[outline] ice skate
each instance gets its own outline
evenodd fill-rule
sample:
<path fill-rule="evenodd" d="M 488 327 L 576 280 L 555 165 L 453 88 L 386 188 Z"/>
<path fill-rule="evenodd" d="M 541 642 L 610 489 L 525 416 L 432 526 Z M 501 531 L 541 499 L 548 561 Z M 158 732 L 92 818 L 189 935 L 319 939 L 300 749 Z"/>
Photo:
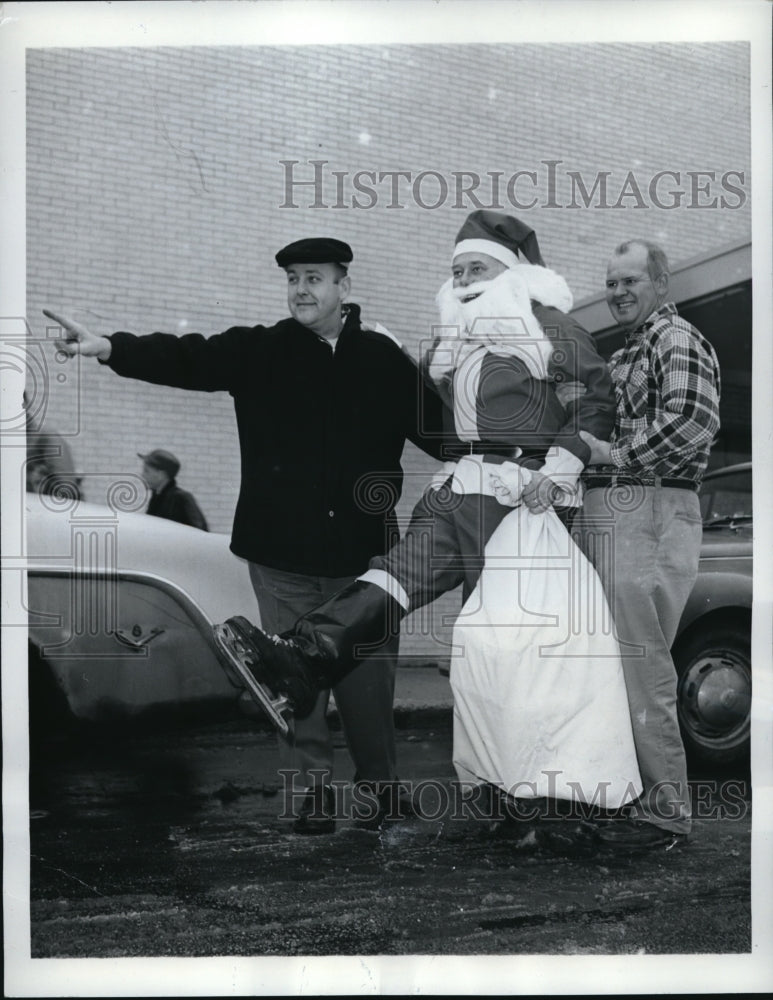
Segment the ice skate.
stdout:
<path fill-rule="evenodd" d="M 254 626 L 245 617 L 237 616 L 214 626 L 214 634 L 219 647 L 225 655 L 224 666 L 229 679 L 237 686 L 245 689 L 279 731 L 286 736 L 289 732 L 294 714 L 301 717 L 308 712 L 316 699 L 317 688 L 309 683 L 309 691 L 304 690 L 303 679 L 293 686 L 295 691 L 288 690 L 286 685 L 267 669 L 256 640 L 261 644 L 269 643 L 273 646 L 272 638 Z"/>
<path fill-rule="evenodd" d="M 227 655 L 232 680 L 244 687 L 266 712 L 277 727 L 284 731 L 283 723 L 288 713 L 302 719 L 312 711 L 320 691 L 332 688 L 360 662 L 363 654 L 382 643 L 398 627 L 403 611 L 383 589 L 371 583 L 355 581 L 297 622 L 293 630 L 280 636 L 267 633 L 240 616 L 230 618 L 222 625 L 215 626 L 216 639 Z"/>

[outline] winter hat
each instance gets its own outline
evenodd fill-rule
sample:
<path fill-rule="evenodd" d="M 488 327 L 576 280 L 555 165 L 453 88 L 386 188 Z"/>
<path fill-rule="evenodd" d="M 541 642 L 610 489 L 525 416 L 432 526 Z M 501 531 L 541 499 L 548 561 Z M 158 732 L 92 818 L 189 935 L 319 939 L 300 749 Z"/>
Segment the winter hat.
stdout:
<path fill-rule="evenodd" d="M 309 263 L 335 263 L 345 267 L 353 260 L 353 253 L 350 246 L 345 242 L 331 238 L 306 238 L 294 242 L 281 249 L 275 256 L 278 265 L 283 268 L 294 264 Z"/>
<path fill-rule="evenodd" d="M 156 449 L 146 454 L 137 454 L 148 466 L 165 472 L 172 480 L 178 473 L 181 466 L 179 460 L 170 452 L 160 449 Z"/>
<path fill-rule="evenodd" d="M 544 262 L 540 253 L 535 233 L 530 227 L 516 218 L 499 212 L 484 209 L 474 211 L 469 215 L 457 234 L 453 258 L 463 253 L 474 252 L 487 254 L 504 264 L 509 268 L 519 263 L 519 253 L 523 255 L 529 263 L 545 267 Z"/>

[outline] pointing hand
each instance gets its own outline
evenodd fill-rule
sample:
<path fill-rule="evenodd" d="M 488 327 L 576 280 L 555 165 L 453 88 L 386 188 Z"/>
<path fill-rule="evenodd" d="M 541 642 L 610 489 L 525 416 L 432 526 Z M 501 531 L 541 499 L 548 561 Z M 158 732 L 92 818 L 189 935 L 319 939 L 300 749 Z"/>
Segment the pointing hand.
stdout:
<path fill-rule="evenodd" d="M 55 348 L 68 356 L 81 355 L 87 357 L 95 357 L 102 361 L 107 361 L 111 353 L 111 344 L 107 338 L 93 334 L 84 326 L 65 316 L 44 308 L 44 315 L 53 320 L 62 327 L 64 336 L 55 341 Z"/>

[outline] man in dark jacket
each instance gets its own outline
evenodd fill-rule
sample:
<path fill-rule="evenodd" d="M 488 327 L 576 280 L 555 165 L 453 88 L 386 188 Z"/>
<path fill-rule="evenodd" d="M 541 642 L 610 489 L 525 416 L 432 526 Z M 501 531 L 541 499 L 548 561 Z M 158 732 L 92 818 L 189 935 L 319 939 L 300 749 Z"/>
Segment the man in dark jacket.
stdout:
<path fill-rule="evenodd" d="M 160 449 L 156 449 L 144 455 L 138 453 L 138 457 L 143 460 L 143 479 L 152 493 L 146 513 L 174 521 L 207 531 L 209 526 L 198 504 L 192 494 L 176 485 L 176 477 L 181 467 L 179 460 L 170 452 Z"/>
<path fill-rule="evenodd" d="M 241 450 L 241 484 L 230 545 L 235 554 L 248 560 L 264 627 L 271 632 L 286 632 L 296 620 L 364 571 L 372 557 L 387 552 L 396 536 L 394 509 L 402 488 L 401 455 L 407 438 L 435 457 L 442 458 L 443 406 L 437 393 L 423 381 L 416 364 L 388 333 L 362 328 L 359 305 L 349 304 L 351 248 L 334 239 L 305 239 L 288 245 L 275 256 L 287 276 L 290 317 L 272 326 L 235 327 L 211 337 L 157 333 L 142 337 L 123 332 L 102 338 L 62 315 L 45 312 L 65 329 L 65 338 L 56 345 L 67 354 L 96 357 L 120 375 L 192 390 L 229 392 L 233 396 Z M 397 775 L 392 710 L 397 649 L 394 638 L 333 688 L 358 781 L 390 803 Z M 301 833 L 331 832 L 334 827 L 332 776 L 333 748 L 326 720 L 329 689 L 323 690 L 304 719 L 296 717 L 294 746 L 290 762 L 299 768 L 306 794 L 294 829 Z M 371 819 L 377 824 L 384 813 L 379 809 Z"/>

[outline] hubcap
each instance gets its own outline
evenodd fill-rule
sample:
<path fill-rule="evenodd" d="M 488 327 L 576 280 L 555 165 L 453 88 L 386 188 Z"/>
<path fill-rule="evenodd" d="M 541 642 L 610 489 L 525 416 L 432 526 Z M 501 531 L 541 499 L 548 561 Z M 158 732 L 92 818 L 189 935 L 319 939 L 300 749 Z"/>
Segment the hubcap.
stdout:
<path fill-rule="evenodd" d="M 749 719 L 751 700 L 751 679 L 750 664 L 746 658 L 735 650 L 710 650 L 692 662 L 682 676 L 679 688 L 679 708 L 683 723 L 694 740 L 707 746 L 732 747 L 743 741 L 749 732 Z"/>

